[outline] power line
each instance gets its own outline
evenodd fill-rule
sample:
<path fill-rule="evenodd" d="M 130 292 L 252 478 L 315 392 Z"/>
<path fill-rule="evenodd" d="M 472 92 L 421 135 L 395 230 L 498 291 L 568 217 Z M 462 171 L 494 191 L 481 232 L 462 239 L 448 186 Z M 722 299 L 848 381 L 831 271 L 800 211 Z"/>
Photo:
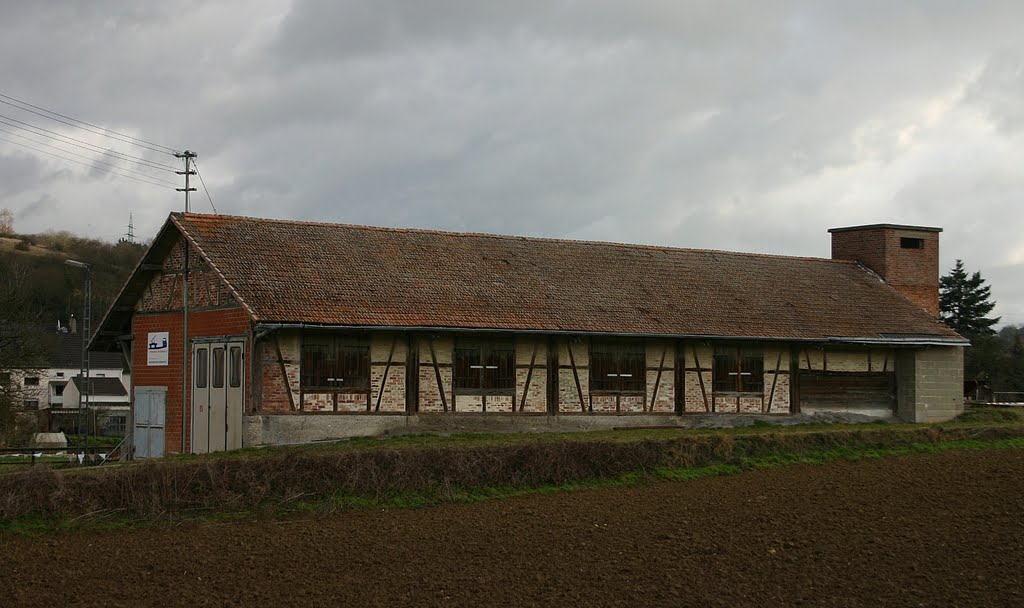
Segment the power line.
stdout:
<path fill-rule="evenodd" d="M 0 138 L 1 141 L 24 147 L 41 153 L 46 154 L 95 169 L 137 181 L 163 187 L 169 187 L 165 184 L 174 184 L 170 182 L 161 183 L 157 181 L 152 181 L 148 179 L 143 179 L 108 169 L 97 167 L 93 164 L 72 159 L 24 144 L 16 141 Z"/>
<path fill-rule="evenodd" d="M 217 213 L 217 210 L 214 204 L 200 172 L 199 171 L 194 159 L 193 158 L 192 165 L 195 169 L 197 177 L 198 176 L 210 203 L 214 213 Z"/>
<path fill-rule="evenodd" d="M 168 152 L 171 148 L 164 150 L 158 148 L 151 145 L 145 145 L 149 142 L 141 143 L 145 140 L 130 141 L 135 138 L 128 136 L 114 137 L 121 134 L 98 127 L 94 129 L 87 128 L 77 124 L 27 108 L 23 107 L 7 101 L 0 99 L 0 103 L 2 103 L 36 115 L 99 135 L 106 137 L 132 145 L 138 146 L 156 152 L 173 156 L 174 152 Z M 91 123 L 82 123 L 91 126 Z M 5 97 L 1 93 L 0 97 Z M 130 138 L 125 139 L 121 137 Z"/>
<path fill-rule="evenodd" d="M 101 135 L 108 133 L 133 140 L 142 144 L 146 144 L 164 149 L 164 153 L 172 154 L 178 151 L 173 148 L 114 131 L 85 121 L 68 116 L 59 113 L 18 99 L 4 94 L 0 93 L 0 98 L 6 99 L 65 119 L 86 125 L 104 131 Z M 9 105 L 15 105 L 5 101 Z M 26 111 L 31 111 L 24 108 L 21 108 Z M 43 116 L 49 118 L 53 119 L 48 116 Z"/>
<path fill-rule="evenodd" d="M 57 150 L 61 152 L 91 161 L 96 164 L 100 164 L 112 167 L 119 170 L 160 181 L 165 181 L 170 185 L 175 185 L 173 182 L 167 181 L 151 175 L 129 169 L 68 150 L 43 142 L 38 141 L 0 127 L 0 132 L 5 132 L 33 143 Z"/>
<path fill-rule="evenodd" d="M 24 129 L 39 135 L 46 137 L 58 138 L 69 141 L 63 142 L 74 146 L 107 155 L 165 170 L 174 171 L 175 167 L 117 151 L 109 149 L 69 136 L 0 114 L 0 123 L 17 128 Z"/>

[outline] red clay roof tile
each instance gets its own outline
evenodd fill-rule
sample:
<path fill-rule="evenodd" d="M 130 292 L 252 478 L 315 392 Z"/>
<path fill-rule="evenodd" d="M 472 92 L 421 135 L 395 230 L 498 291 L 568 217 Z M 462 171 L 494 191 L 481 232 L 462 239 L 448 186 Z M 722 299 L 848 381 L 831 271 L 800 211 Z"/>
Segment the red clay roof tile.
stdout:
<path fill-rule="evenodd" d="M 530 330 L 688 336 L 709 336 L 815 340 L 836 337 L 877 339 L 894 335 L 914 335 L 956 340 L 959 336 L 862 267 L 847 261 L 649 246 L 301 222 L 200 214 L 172 214 L 173 221 L 190 237 L 235 290 L 257 321 L 335 325 Z"/>

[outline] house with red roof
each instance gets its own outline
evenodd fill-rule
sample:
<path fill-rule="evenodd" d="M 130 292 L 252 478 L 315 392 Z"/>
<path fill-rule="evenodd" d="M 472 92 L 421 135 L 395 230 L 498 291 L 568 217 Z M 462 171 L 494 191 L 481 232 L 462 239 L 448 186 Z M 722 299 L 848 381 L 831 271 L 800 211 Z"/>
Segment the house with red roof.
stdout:
<path fill-rule="evenodd" d="M 737 417 L 793 417 L 832 412 L 924 422 L 950 419 L 962 411 L 963 348 L 970 343 L 938 321 L 938 228 L 881 224 L 832 229 L 832 258 L 822 259 L 610 243 L 288 221 L 173 212 L 105 316 L 90 348 L 130 352 L 135 448 L 137 456 L 216 451 L 272 443 L 296 443 L 405 430 L 458 429 L 568 429 L 734 423 Z"/>

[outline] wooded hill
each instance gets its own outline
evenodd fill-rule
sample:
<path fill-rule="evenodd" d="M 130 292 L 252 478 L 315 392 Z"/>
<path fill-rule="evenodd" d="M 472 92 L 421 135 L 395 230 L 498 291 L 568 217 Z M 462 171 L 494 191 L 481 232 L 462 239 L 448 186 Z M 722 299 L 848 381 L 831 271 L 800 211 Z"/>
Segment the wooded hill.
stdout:
<path fill-rule="evenodd" d="M 65 260 L 77 260 L 91 265 L 93 281 L 92 292 L 93 323 L 95 327 L 140 259 L 147 246 L 122 240 L 115 244 L 82 237 L 62 231 L 35 235 L 11 234 L 0 234 L 0 282 L 6 283 L 6 288 L 19 292 L 19 306 L 28 307 L 17 317 L 55 325 L 58 320 L 66 324 L 71 314 L 81 317 L 83 307 L 84 271 L 64 265 Z"/>

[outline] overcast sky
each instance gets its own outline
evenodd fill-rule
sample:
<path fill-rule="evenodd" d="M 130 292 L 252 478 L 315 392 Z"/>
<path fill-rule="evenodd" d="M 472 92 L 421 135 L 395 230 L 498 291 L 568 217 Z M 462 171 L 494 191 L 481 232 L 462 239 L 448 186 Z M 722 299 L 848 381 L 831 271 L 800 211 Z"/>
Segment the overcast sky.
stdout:
<path fill-rule="evenodd" d="M 959 257 L 989 280 L 1004 321 L 1024 324 L 1024 77 L 1024 3 L 1018 1 L 836 2 L 629 0 L 443 0 L 47 1 L 2 0 L 0 8 L 0 93 L 160 145 L 198 151 L 198 166 L 219 212 L 281 218 L 591 239 L 829 257 L 828 227 L 883 222 L 942 226 L 942 273 Z M 131 213 L 139 239 L 151 238 L 169 213 L 184 207 L 179 192 L 103 172 L 93 158 L 164 180 L 178 181 L 173 173 L 60 144 L 85 159 L 29 141 L 17 121 L 162 164 L 179 162 L 170 156 L 103 137 L 0 103 L 0 138 L 83 161 L 83 166 L 0 140 L 0 207 L 15 211 L 17 231 L 69 230 L 113 241 L 124 233 Z M 212 211 L 201 186 L 192 209 Z M 57 140 L 37 132 L 35 141 L 57 146 Z"/>

